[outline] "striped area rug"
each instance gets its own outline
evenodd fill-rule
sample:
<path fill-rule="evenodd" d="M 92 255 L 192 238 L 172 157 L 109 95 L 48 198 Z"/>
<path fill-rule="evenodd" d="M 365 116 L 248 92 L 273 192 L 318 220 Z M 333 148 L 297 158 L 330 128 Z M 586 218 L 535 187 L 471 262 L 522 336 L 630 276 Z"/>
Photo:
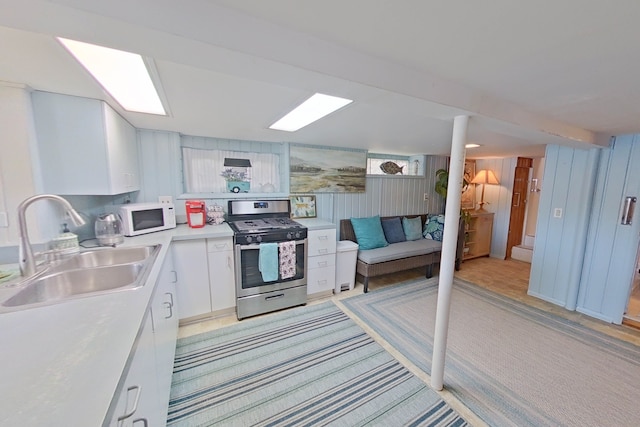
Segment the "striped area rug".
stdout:
<path fill-rule="evenodd" d="M 466 421 L 424 383 L 406 369 L 330 301 L 319 305 L 292 309 L 263 318 L 249 319 L 232 326 L 178 340 L 167 425 L 174 426 L 320 426 L 324 425 L 347 426 L 466 426 Z"/>
<path fill-rule="evenodd" d="M 640 426 L 640 348 L 570 321 L 485 290 L 475 285 L 456 279 L 454 283 L 445 370 L 445 386 L 466 406 L 491 426 Z M 438 282 L 437 278 L 405 283 L 345 299 L 342 303 L 421 370 L 430 373 Z"/>

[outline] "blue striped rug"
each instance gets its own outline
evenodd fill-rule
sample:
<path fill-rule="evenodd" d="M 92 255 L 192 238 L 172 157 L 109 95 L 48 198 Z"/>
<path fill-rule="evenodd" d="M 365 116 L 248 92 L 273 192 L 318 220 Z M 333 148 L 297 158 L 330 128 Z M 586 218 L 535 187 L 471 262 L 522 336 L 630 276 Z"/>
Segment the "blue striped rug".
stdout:
<path fill-rule="evenodd" d="M 263 318 L 248 319 L 238 324 L 202 334 L 180 339 L 177 347 L 167 425 L 176 426 L 222 425 L 227 426 L 318 426 L 326 425 L 347 426 L 467 426 L 466 421 L 424 383 L 406 369 L 330 301 L 319 305 L 292 309 Z"/>
<path fill-rule="evenodd" d="M 640 348 L 568 320 L 488 291 L 457 278 L 454 283 L 445 367 L 445 387 L 478 416 L 491 426 L 640 426 Z M 430 373 L 438 286 L 438 278 L 400 284 L 342 300 L 345 306 L 424 372 Z"/>

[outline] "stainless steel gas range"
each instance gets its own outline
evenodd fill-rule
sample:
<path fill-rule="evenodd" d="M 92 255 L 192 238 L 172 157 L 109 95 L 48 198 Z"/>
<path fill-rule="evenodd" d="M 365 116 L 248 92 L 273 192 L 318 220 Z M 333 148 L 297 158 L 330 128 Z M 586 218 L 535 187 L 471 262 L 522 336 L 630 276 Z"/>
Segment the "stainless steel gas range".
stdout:
<path fill-rule="evenodd" d="M 306 304 L 307 294 L 307 228 L 290 219 L 290 200 L 229 200 L 228 205 L 228 222 L 234 232 L 237 315 L 239 319 L 294 306 Z"/>

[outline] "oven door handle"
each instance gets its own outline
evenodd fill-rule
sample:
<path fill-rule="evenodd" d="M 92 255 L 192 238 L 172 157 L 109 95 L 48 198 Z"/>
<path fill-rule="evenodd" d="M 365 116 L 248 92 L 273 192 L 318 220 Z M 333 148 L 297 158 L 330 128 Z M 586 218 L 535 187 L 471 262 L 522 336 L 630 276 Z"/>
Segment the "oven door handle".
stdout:
<path fill-rule="evenodd" d="M 260 248 L 260 244 L 256 243 L 257 244 L 243 245 L 235 245 L 241 250 L 257 250 Z M 307 239 L 303 239 L 305 240 L 297 240 L 296 242 L 296 246 L 300 245 L 304 245 L 306 243 Z"/>

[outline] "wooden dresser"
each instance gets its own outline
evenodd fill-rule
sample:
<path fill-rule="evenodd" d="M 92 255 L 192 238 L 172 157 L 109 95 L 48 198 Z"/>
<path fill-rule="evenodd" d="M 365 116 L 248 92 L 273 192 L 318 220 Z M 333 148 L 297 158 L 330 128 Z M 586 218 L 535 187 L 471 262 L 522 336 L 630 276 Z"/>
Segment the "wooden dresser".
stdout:
<path fill-rule="evenodd" d="M 488 212 L 470 211 L 471 216 L 470 221 L 466 230 L 465 239 L 464 260 L 470 259 L 483 256 L 487 256 L 490 254 L 492 233 L 492 229 L 494 213 Z"/>

